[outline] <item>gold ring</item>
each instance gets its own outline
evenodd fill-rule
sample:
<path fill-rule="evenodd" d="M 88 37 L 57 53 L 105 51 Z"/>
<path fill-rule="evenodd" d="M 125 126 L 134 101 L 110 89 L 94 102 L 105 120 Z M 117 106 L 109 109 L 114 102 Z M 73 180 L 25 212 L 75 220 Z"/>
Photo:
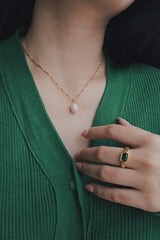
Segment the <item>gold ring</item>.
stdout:
<path fill-rule="evenodd" d="M 125 147 L 123 151 L 121 153 L 120 157 L 121 167 L 124 168 L 126 167 L 126 164 L 128 160 L 129 147 Z"/>

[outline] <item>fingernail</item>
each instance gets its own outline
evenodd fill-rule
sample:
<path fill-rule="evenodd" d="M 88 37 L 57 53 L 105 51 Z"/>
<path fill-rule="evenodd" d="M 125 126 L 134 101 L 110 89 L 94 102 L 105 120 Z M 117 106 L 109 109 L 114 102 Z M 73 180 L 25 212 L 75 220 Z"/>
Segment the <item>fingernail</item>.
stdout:
<path fill-rule="evenodd" d="M 117 118 L 120 119 L 124 122 L 128 124 L 130 124 L 128 121 L 120 117 Z"/>
<path fill-rule="evenodd" d="M 88 135 L 89 130 L 85 130 L 80 134 L 85 137 Z"/>
<path fill-rule="evenodd" d="M 75 163 L 76 168 L 79 170 L 83 169 L 82 168 L 82 163 L 81 163 L 77 162 L 79 163 Z"/>
<path fill-rule="evenodd" d="M 85 188 L 90 192 L 94 192 L 94 187 L 91 185 L 86 185 Z"/>
<path fill-rule="evenodd" d="M 80 152 L 78 152 L 75 156 L 75 160 L 79 161 L 80 159 Z"/>

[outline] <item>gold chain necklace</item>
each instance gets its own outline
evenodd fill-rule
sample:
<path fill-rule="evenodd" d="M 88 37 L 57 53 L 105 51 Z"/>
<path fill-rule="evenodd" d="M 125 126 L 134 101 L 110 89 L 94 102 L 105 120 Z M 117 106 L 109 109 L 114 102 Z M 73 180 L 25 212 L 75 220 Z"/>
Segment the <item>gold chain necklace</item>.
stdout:
<path fill-rule="evenodd" d="M 69 109 L 71 113 L 75 114 L 78 110 L 78 105 L 76 103 L 77 100 L 81 95 L 84 91 L 85 89 L 89 84 L 95 77 L 102 64 L 104 60 L 104 56 L 103 55 L 102 59 L 95 72 L 89 80 L 84 86 L 77 96 L 74 98 L 73 98 L 61 87 L 47 71 L 38 63 L 34 60 L 28 52 L 27 50 L 22 43 L 21 43 L 24 50 L 26 54 L 32 62 L 44 72 L 53 82 L 58 88 L 61 92 L 62 92 L 71 100 L 72 104 L 71 104 Z"/>

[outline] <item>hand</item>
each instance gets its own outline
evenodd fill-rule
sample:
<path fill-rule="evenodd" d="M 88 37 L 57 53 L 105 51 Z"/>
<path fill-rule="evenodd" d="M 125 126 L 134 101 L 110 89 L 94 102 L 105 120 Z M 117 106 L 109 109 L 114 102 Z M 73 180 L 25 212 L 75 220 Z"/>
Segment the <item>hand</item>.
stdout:
<path fill-rule="evenodd" d="M 123 119 L 122 118 L 118 118 L 120 124 L 114 124 L 103 126 L 90 128 L 89 130 L 86 130 L 81 134 L 88 139 L 112 139 L 133 148 L 129 150 L 129 154 L 127 164 L 127 168 L 121 168 L 119 159 L 121 153 L 124 148 L 104 146 L 88 148 L 81 151 L 75 157 L 77 161 L 75 164 L 78 170 L 84 174 L 101 181 L 130 187 L 129 189 L 123 188 L 112 188 L 93 183 L 85 186 L 87 190 L 99 197 L 104 199 L 125 205 L 134 207 L 151 212 L 160 212 L 160 135 L 154 134 L 132 125 Z M 92 162 L 113 164 L 113 166 L 89 163 Z"/>

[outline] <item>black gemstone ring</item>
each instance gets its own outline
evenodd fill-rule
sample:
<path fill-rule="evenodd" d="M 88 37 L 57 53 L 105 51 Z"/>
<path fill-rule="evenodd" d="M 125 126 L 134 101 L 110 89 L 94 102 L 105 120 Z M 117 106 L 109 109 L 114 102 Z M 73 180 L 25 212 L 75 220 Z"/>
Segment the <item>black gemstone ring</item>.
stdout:
<path fill-rule="evenodd" d="M 129 147 L 125 147 L 123 151 L 121 153 L 120 157 L 121 167 L 124 168 L 126 167 L 126 164 L 128 160 Z"/>

